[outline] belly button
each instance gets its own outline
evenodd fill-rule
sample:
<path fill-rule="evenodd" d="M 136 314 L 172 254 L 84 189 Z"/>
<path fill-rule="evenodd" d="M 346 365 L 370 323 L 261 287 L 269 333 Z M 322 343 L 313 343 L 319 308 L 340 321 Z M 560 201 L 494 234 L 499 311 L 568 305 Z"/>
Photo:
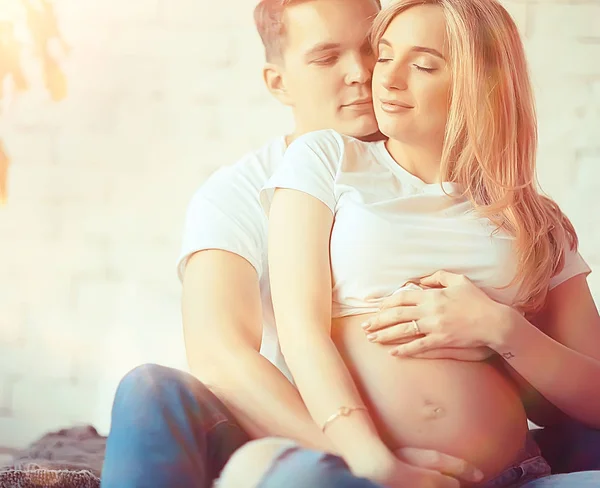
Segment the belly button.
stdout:
<path fill-rule="evenodd" d="M 445 416 L 445 412 L 443 408 L 439 406 L 431 404 L 426 404 L 424 409 L 424 413 L 425 419 L 429 420 L 433 420 L 441 418 Z"/>

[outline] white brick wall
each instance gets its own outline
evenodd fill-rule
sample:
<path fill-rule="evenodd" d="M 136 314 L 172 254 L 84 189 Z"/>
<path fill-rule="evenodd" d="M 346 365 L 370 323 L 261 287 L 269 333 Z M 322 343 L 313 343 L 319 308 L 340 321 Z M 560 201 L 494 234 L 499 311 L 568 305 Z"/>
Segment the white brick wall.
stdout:
<path fill-rule="evenodd" d="M 272 100 L 261 84 L 262 51 L 252 24 L 252 2 L 241 1 L 227 7 L 200 0 L 55 0 L 62 29 L 72 51 L 66 65 L 70 96 L 59 104 L 52 104 L 38 86 L 14 102 L 0 119 L 2 136 L 12 156 L 9 206 L 0 210 L 0 445 L 24 445 L 47 430 L 80 421 L 90 422 L 106 432 L 113 392 L 120 377 L 131 367 L 148 360 L 175 366 L 184 366 L 178 287 L 174 267 L 185 208 L 192 191 L 216 168 L 229 162 L 291 126 L 289 114 Z M 524 34 L 538 99 L 540 119 L 540 178 L 547 192 L 558 200 L 572 218 L 580 234 L 582 252 L 595 270 L 600 271 L 600 228 L 594 211 L 600 202 L 600 2 L 592 1 L 511 0 L 505 2 Z M 596 299 L 600 304 L 600 272 L 589 277 Z"/>

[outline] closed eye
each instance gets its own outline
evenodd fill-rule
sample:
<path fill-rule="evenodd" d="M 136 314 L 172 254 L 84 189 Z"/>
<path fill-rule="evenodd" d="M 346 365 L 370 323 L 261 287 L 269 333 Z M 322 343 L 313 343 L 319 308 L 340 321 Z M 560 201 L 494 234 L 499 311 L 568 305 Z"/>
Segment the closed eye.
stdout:
<path fill-rule="evenodd" d="M 331 55 L 333 56 L 328 56 L 324 58 L 316 59 L 318 60 L 313 61 L 314 64 L 321 65 L 329 65 L 333 64 L 337 61 L 339 57 L 336 55 Z"/>
<path fill-rule="evenodd" d="M 412 65 L 417 69 L 417 70 L 422 71 L 429 73 L 436 71 L 436 68 L 428 68 L 415 64 Z"/>

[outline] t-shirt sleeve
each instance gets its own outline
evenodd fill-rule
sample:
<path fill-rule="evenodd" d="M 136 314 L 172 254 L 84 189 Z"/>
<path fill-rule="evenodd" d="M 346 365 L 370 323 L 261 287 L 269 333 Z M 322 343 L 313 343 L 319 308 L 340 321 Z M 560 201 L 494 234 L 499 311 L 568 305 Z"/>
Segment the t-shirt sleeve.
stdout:
<path fill-rule="evenodd" d="M 340 165 L 343 152 L 343 141 L 338 134 L 333 131 L 326 130 L 309 133 L 295 140 L 286 151 L 282 163 L 272 176 L 263 187 L 260 194 L 260 201 L 265 212 L 268 215 L 274 192 L 278 188 L 297 190 L 315 197 L 322 202 L 335 214 L 336 203 L 335 180 Z"/>
<path fill-rule="evenodd" d="M 563 269 L 557 274 L 551 278 L 549 286 L 550 290 L 558 286 L 573 277 L 582 274 L 587 275 L 591 273 L 591 269 L 585 261 L 578 251 L 567 248 L 565 251 L 565 260 Z"/>
<path fill-rule="evenodd" d="M 195 252 L 206 250 L 223 250 L 239 255 L 248 261 L 255 269 L 258 275 L 262 275 L 262 249 L 266 246 L 265 239 L 267 220 L 258 200 L 259 188 L 251 184 L 232 166 L 217 171 L 195 192 L 188 206 L 185 219 L 180 254 L 177 263 L 177 272 L 179 279 L 183 280 L 183 274 L 188 261 Z"/>

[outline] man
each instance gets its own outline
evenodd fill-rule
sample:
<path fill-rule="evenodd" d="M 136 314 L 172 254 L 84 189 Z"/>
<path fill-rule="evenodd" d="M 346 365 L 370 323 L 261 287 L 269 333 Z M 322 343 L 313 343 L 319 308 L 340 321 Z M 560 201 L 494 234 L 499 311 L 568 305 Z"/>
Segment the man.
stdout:
<path fill-rule="evenodd" d="M 234 451 L 250 439 L 271 436 L 289 437 L 307 447 L 328 451 L 332 447 L 311 418 L 292 383 L 277 344 L 271 303 L 266 259 L 267 220 L 258 201 L 258 191 L 275 170 L 291 140 L 306 132 L 327 128 L 360 138 L 378 138 L 371 102 L 370 81 L 374 60 L 366 35 L 379 6 L 376 0 L 262 0 L 255 9 L 255 21 L 267 54 L 263 77 L 270 92 L 293 111 L 295 128 L 292 134 L 273 140 L 233 165 L 216 172 L 195 194 L 188 208 L 178 272 L 183 282 L 182 310 L 188 361 L 192 375 L 153 365 L 139 367 L 122 380 L 116 395 L 101 485 L 105 488 L 210 486 Z M 422 467 L 468 479 L 474 469 L 453 458 L 414 450 L 400 454 Z"/>

